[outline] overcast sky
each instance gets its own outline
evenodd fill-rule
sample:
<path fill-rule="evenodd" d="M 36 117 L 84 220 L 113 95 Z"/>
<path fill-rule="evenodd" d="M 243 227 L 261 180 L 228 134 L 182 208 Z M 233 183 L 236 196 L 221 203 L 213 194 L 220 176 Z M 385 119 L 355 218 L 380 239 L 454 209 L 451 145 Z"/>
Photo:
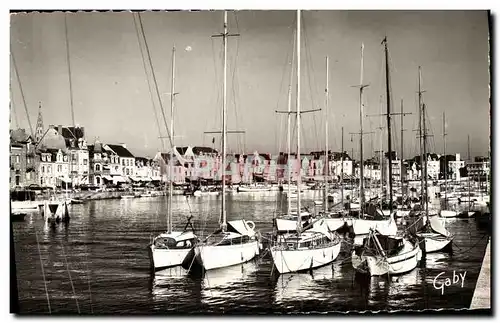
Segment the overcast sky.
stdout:
<path fill-rule="evenodd" d="M 489 145 L 488 17 L 486 11 L 304 11 L 302 17 L 302 109 L 323 108 L 320 112 L 302 115 L 303 152 L 324 149 L 325 93 L 325 57 L 329 55 L 329 147 L 340 151 L 341 126 L 345 129 L 344 150 L 354 148 L 357 159 L 358 138 L 351 139 L 350 132 L 359 132 L 359 92 L 354 86 L 360 83 L 360 46 L 364 43 L 364 81 L 370 85 L 365 91 L 365 114 L 378 114 L 385 108 L 385 87 L 382 39 L 387 35 L 389 47 L 393 111 L 399 112 L 402 98 L 405 110 L 414 114 L 405 118 L 405 158 L 418 153 L 416 134 L 417 116 L 418 65 L 422 66 L 424 96 L 431 128 L 430 150 L 442 153 L 442 113 L 447 112 L 447 152 L 467 155 L 467 134 L 470 134 L 471 155 L 486 155 Z M 144 42 L 139 43 L 133 15 L 129 13 L 78 13 L 66 15 L 74 105 L 75 123 L 85 127 L 88 141 L 92 144 L 96 137 L 107 143 L 125 142 L 134 154 L 151 156 L 162 147 L 157 119 L 164 137 L 166 132 L 156 99 L 153 107 L 147 80 L 153 81 L 149 69 L 145 74 L 141 49 L 145 52 Z M 228 39 L 228 130 L 246 130 L 246 136 L 229 134 L 229 149 L 268 152 L 284 151 L 286 138 L 285 115 L 276 115 L 275 110 L 287 110 L 287 88 L 290 82 L 290 63 L 293 51 L 296 13 L 291 11 L 242 11 L 229 14 L 229 31 L 242 35 Z M 212 136 L 202 132 L 219 130 L 222 86 L 222 41 L 210 36 L 222 32 L 223 12 L 148 12 L 140 14 L 168 123 L 170 119 L 170 97 L 172 45 L 176 46 L 176 84 L 175 141 L 177 145 L 211 145 Z M 35 13 L 11 15 L 11 50 L 17 66 L 31 123 L 35 128 L 40 100 L 45 125 L 72 125 L 64 17 L 62 13 L 46 14 Z M 11 67 L 11 89 L 13 96 L 11 126 L 29 128 L 17 77 Z M 371 156 L 380 146 L 380 135 L 365 137 L 365 154 Z M 364 121 L 365 131 L 376 131 L 383 119 L 371 116 Z M 400 126 L 399 115 L 395 121 L 394 144 L 399 152 Z M 216 146 L 221 142 L 216 136 Z"/>

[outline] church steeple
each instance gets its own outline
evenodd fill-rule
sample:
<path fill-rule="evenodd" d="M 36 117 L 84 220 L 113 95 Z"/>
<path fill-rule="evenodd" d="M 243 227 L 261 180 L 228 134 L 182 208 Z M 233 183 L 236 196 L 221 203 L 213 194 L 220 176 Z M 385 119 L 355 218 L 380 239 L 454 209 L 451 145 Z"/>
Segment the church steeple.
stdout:
<path fill-rule="evenodd" d="M 41 102 L 39 102 L 39 110 L 36 127 L 35 140 L 38 143 L 42 138 L 44 134 L 44 130 L 42 113 L 41 106 Z"/>

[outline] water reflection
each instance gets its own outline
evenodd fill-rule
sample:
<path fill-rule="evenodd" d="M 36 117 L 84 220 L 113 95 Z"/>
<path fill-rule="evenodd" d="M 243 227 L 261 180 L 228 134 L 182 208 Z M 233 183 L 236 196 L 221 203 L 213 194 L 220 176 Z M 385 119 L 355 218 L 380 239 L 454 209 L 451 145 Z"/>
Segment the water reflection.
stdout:
<path fill-rule="evenodd" d="M 53 312 L 78 313 L 69 276 L 73 282 L 82 311 L 104 314 L 123 313 L 210 312 L 227 313 L 236 309 L 249 313 L 258 311 L 295 313 L 312 311 L 381 310 L 464 307 L 469 306 L 487 241 L 483 236 L 488 232 L 477 229 L 475 219 L 447 219 L 446 226 L 455 235 L 453 253 L 433 253 L 426 256 L 424 266 L 393 281 L 383 277 L 365 280 L 356 276 L 350 262 L 350 243 L 343 245 L 339 259 L 331 265 L 313 270 L 312 274 L 289 274 L 271 278 L 272 259 L 268 255 L 257 264 L 253 262 L 233 267 L 210 271 L 203 277 L 187 276 L 180 267 L 150 275 L 147 247 L 151 236 L 166 229 L 167 196 L 148 199 L 91 201 L 78 205 L 71 205 L 69 224 L 47 225 L 43 218 L 35 212 L 26 221 L 13 223 L 19 293 L 23 313 L 47 313 L 47 303 L 40 262 L 41 257 Z M 270 232 L 272 228 L 272 213 L 277 210 L 284 195 L 278 192 L 264 192 L 257 194 L 236 193 L 228 196 L 228 219 L 243 218 L 254 221 L 261 232 Z M 206 234 L 218 226 L 220 200 L 209 197 L 198 198 L 175 196 L 173 200 L 174 227 L 183 228 L 187 216 L 192 215 L 195 228 Z M 442 271 L 452 274 L 454 270 L 468 271 L 464 287 L 449 288 L 444 297 L 432 287 L 432 280 Z M 40 247 L 39 255 L 36 238 Z"/>
<path fill-rule="evenodd" d="M 224 300 L 229 300 L 235 298 L 245 298 L 246 295 L 250 295 L 252 291 L 248 284 L 252 283 L 255 279 L 255 273 L 258 269 L 256 261 L 251 261 L 246 263 L 228 267 L 210 270 L 205 273 L 201 282 L 202 284 L 202 302 L 207 304 L 214 303 L 218 303 Z"/>
<path fill-rule="evenodd" d="M 331 298 L 331 294 L 320 285 L 322 281 L 339 279 L 343 278 L 339 265 L 331 264 L 308 272 L 300 273 L 292 273 L 282 274 L 278 276 L 275 282 L 275 302 L 277 303 L 294 302 L 300 300 L 319 300 L 324 301 Z"/>

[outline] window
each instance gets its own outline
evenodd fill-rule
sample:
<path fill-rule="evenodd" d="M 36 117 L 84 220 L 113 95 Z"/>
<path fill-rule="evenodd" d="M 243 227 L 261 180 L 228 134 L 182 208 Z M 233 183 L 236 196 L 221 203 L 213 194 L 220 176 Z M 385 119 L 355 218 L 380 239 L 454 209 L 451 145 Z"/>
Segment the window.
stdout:
<path fill-rule="evenodd" d="M 100 178 L 98 177 L 96 177 L 96 184 L 99 185 L 100 185 Z"/>
<path fill-rule="evenodd" d="M 45 172 L 45 168 L 43 165 L 41 168 L 41 172 L 44 173 Z"/>
<path fill-rule="evenodd" d="M 50 173 L 51 173 L 51 166 L 48 166 L 47 168 L 47 172 Z"/>
<path fill-rule="evenodd" d="M 100 166 L 101 165 L 97 164 L 95 166 L 95 171 L 100 171 Z"/>
<path fill-rule="evenodd" d="M 77 157 L 76 153 L 73 153 L 72 156 L 72 161 L 77 161 Z"/>
<path fill-rule="evenodd" d="M 26 175 L 26 180 L 31 180 L 31 172 L 27 172 Z"/>
<path fill-rule="evenodd" d="M 83 159 L 83 165 L 87 165 L 87 159 Z"/>
<path fill-rule="evenodd" d="M 68 156 L 64 156 L 63 158 L 65 163 L 66 162 L 68 161 Z"/>
<path fill-rule="evenodd" d="M 122 159 L 122 166 L 125 166 L 125 161 L 126 160 Z"/>
<path fill-rule="evenodd" d="M 129 169 L 127 167 L 126 171 L 126 175 L 129 175 Z"/>
<path fill-rule="evenodd" d="M 20 156 L 18 155 L 15 156 L 16 160 L 16 163 L 20 163 Z"/>
<path fill-rule="evenodd" d="M 62 172 L 62 165 L 58 165 L 57 170 L 59 171 L 57 172 Z"/>
<path fill-rule="evenodd" d="M 20 176 L 16 175 L 15 177 L 15 181 L 17 186 L 20 185 Z"/>

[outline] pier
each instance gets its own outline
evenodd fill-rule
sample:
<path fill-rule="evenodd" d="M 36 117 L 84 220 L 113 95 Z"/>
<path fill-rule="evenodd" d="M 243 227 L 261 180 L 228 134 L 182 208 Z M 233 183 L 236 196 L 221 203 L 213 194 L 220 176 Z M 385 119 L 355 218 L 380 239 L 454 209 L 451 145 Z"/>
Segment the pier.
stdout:
<path fill-rule="evenodd" d="M 491 285 L 490 266 L 491 260 L 490 251 L 491 237 L 487 245 L 481 268 L 479 276 L 477 281 L 470 307 L 470 309 L 491 309 Z"/>

